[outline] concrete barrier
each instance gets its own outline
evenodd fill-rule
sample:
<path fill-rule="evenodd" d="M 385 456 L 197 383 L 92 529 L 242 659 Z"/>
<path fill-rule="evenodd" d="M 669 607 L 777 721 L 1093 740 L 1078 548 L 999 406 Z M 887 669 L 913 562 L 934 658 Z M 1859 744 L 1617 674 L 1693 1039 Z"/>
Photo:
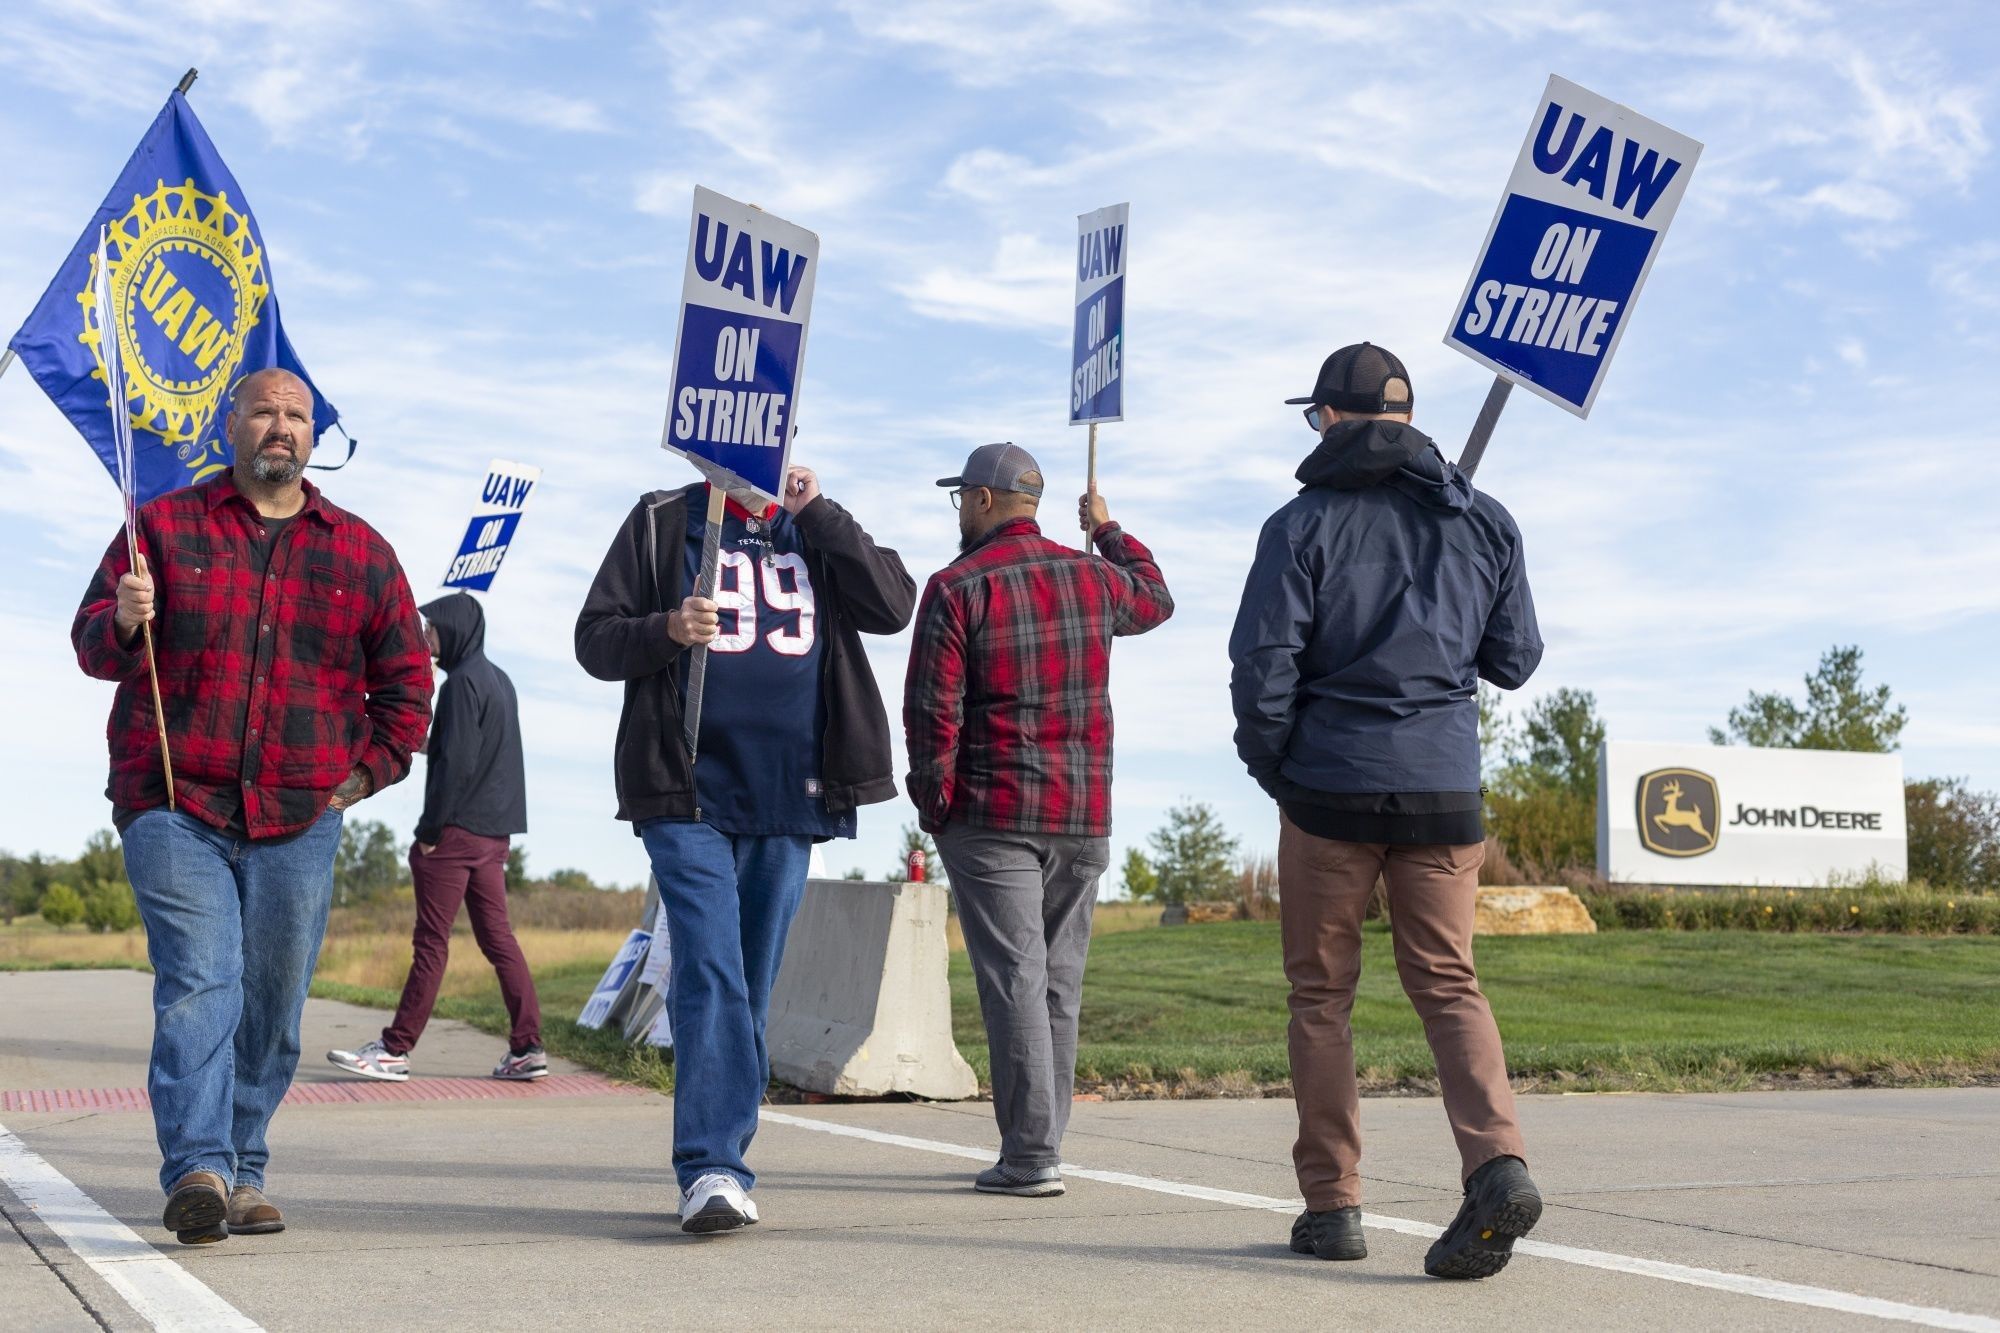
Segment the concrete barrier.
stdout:
<path fill-rule="evenodd" d="M 792 927 L 771 1000 L 766 1036 L 774 1078 L 804 1090 L 837 1095 L 868 1096 L 905 1093 L 942 1101 L 975 1096 L 977 1079 L 953 1044 L 945 927 L 948 900 L 943 885 L 810 879 Z"/>

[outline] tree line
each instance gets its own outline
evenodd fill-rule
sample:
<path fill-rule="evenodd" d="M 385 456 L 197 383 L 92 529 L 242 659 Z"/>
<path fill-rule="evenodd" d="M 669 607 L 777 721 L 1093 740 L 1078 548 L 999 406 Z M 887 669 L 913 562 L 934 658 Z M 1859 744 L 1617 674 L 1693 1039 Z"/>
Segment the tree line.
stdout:
<path fill-rule="evenodd" d="M 115 831 L 106 828 L 91 834 L 82 853 L 72 859 L 52 858 L 40 853 L 21 856 L 0 852 L 0 923 L 32 915 L 57 928 L 80 925 L 94 932 L 115 932 L 137 928 L 140 919 Z M 386 901 L 411 890 L 406 843 L 384 822 L 357 819 L 346 822 L 333 865 L 335 907 L 357 907 Z M 566 867 L 538 877 L 529 875 L 526 851 L 519 844 L 510 849 L 506 870 L 508 891 L 528 895 L 538 890 L 575 891 L 625 888 L 619 885 L 600 885 L 583 871 Z"/>
<path fill-rule="evenodd" d="M 1607 735 L 1592 691 L 1564 688 L 1542 696 L 1517 717 L 1503 712 L 1500 692 L 1482 685 L 1478 700 L 1490 863 L 1498 880 L 1539 883 L 1595 880 L 1599 750 Z M 1806 678 L 1803 697 L 1754 691 L 1708 734 L 1712 744 L 1886 753 L 1897 750 L 1909 716 L 1887 685 L 1865 683 L 1861 649 L 1848 645 L 1829 648 Z M 1269 895 L 1275 872 L 1268 857 L 1245 856 L 1210 805 L 1184 801 L 1149 838 L 1147 848 L 1129 848 L 1122 870 L 1126 896 L 1166 904 L 1224 900 L 1254 902 Z M 1908 878 L 1940 888 L 2000 889 L 2000 794 L 1973 789 L 1965 777 L 1908 778 L 1905 797 L 1909 844 Z"/>
<path fill-rule="evenodd" d="M 1606 735 L 1592 691 L 1563 688 L 1539 698 L 1517 717 L 1503 712 L 1500 693 L 1482 686 L 1479 703 L 1490 866 L 1501 881 L 1547 883 L 1594 880 L 1599 751 Z M 1859 647 L 1831 647 L 1804 680 L 1804 696 L 1753 692 L 1708 734 L 1712 744 L 1881 752 L 1897 751 L 1909 715 L 1886 684 L 1866 684 Z M 1276 900 L 1276 868 L 1269 855 L 1247 854 L 1210 804 L 1184 800 L 1141 847 L 1129 848 L 1121 870 L 1126 897 L 1168 905 L 1230 899 L 1259 916 Z M 0 922 L 37 914 L 48 924 L 119 932 L 140 924 L 117 838 L 108 828 L 92 834 L 81 854 L 72 860 L 0 853 Z M 1909 842 L 1908 878 L 1940 888 L 2000 889 L 2000 794 L 1973 789 L 1964 777 L 1907 779 L 1905 795 Z M 334 866 L 336 907 L 380 902 L 410 888 L 405 845 L 386 824 L 356 819 L 345 826 Z M 530 877 L 523 847 L 511 849 L 506 872 L 509 892 L 607 889 L 576 868 Z M 901 880 L 911 851 L 925 852 L 928 879 L 944 880 L 944 869 L 927 834 L 908 824 L 897 863 L 883 878 Z"/>

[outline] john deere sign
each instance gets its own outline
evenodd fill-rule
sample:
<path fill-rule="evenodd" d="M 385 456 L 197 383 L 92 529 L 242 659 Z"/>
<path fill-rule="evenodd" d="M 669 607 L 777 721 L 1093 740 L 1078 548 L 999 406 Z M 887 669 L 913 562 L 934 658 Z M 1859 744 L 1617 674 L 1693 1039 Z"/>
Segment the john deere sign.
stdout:
<path fill-rule="evenodd" d="M 1812 886 L 1874 873 L 1899 880 L 1906 871 L 1907 853 L 1900 757 L 1892 755 L 1616 742 L 1604 746 L 1600 764 L 1598 852 L 1600 871 L 1613 881 L 1663 884 Z"/>

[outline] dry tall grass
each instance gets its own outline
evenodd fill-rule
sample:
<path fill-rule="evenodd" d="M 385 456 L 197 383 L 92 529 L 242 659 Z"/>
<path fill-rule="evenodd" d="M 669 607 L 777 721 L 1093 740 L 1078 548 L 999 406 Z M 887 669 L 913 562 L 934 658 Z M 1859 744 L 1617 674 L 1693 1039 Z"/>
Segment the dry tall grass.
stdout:
<path fill-rule="evenodd" d="M 143 967 L 147 964 L 146 937 L 141 931 L 106 934 L 41 926 L 38 918 L 31 918 L 0 929 L 0 969 L 27 967 Z"/>
<path fill-rule="evenodd" d="M 412 960 L 409 934 L 382 933 L 330 935 L 324 945 L 316 975 L 320 980 L 388 990 L 400 990 Z M 517 928 L 516 935 L 532 970 L 539 971 L 581 961 L 607 963 L 627 937 L 631 926 L 619 929 L 553 929 L 537 927 Z M 494 974 L 470 933 L 462 928 L 453 935 L 441 997 L 462 997 L 495 986 Z"/>

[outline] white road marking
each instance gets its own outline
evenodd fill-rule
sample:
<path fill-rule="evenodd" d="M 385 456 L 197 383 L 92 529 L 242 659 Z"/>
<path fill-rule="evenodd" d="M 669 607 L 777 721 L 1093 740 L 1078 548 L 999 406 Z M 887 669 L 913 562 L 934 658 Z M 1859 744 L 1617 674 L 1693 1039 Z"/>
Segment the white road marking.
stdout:
<path fill-rule="evenodd" d="M 1763 1299 L 1929 1327 L 1983 1333 L 2000 1333 L 2000 1319 L 1880 1299 L 1824 1288 L 1530 1240 L 1517 1241 L 1514 1252 L 1582 1266 Z M 1061 1169 L 1065 1176 L 1216 1203 L 1288 1214 L 1303 1208 L 1302 1201 L 1237 1192 L 1125 1173 L 1084 1168 L 1065 1163 Z M 888 1133 L 764 1109 L 763 1121 L 887 1145 L 987 1162 L 994 1160 L 995 1150 Z M 1443 1229 L 1427 1223 L 1364 1212 L 1363 1225 L 1426 1239 L 1437 1237 Z"/>
<path fill-rule="evenodd" d="M 238 1333 L 262 1333 L 262 1328 L 88 1197 L 79 1188 L 0 1125 L 0 1180 L 66 1245 L 117 1292 L 138 1315 L 162 1333 L 188 1333 L 232 1330 Z"/>

